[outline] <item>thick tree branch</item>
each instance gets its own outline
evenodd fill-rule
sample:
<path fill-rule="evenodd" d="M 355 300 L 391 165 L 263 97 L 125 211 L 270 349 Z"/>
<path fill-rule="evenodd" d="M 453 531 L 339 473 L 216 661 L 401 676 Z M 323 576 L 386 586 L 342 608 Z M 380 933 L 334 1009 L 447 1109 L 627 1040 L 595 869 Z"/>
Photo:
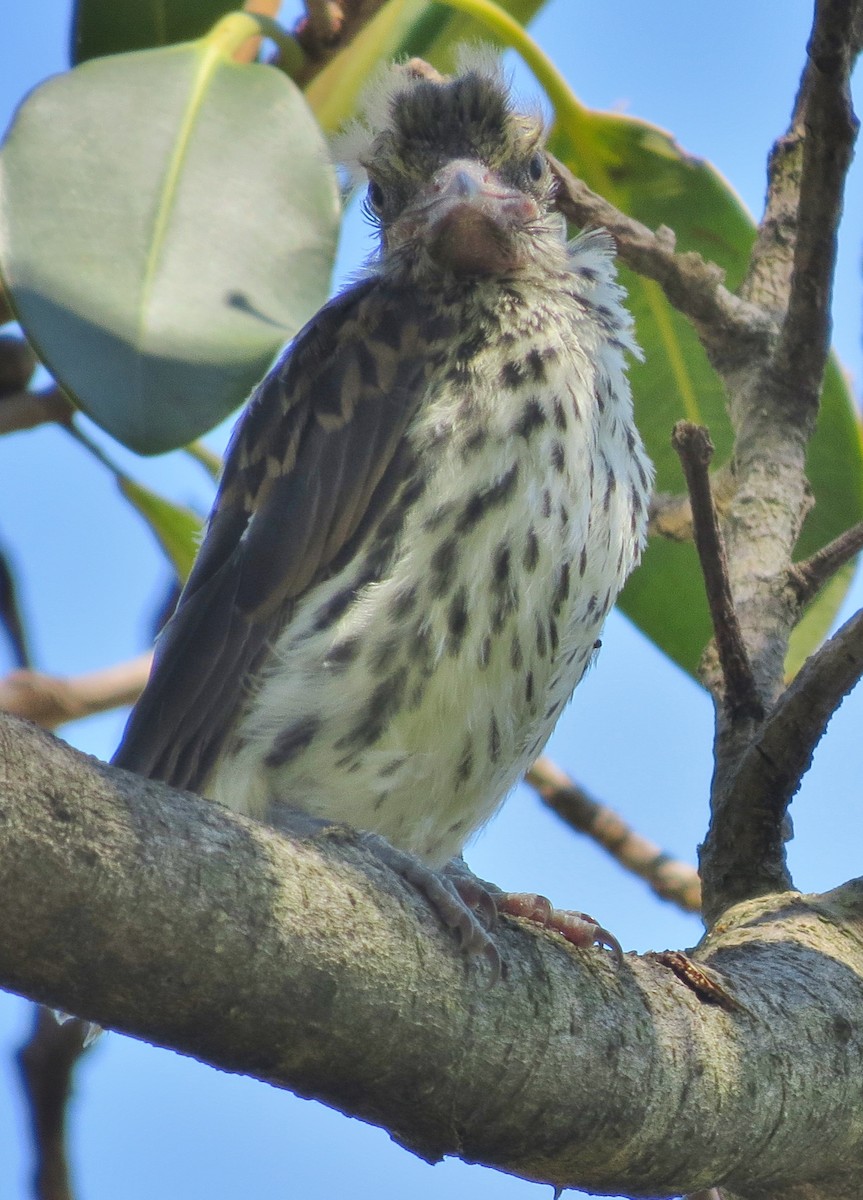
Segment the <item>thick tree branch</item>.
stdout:
<path fill-rule="evenodd" d="M 857 1017 L 863 1000 L 863 886 L 849 885 L 826 897 L 775 896 L 730 912 L 697 956 L 735 1002 L 732 1010 L 710 1003 L 660 963 L 628 956 L 617 970 L 601 952 L 575 950 L 504 920 L 496 936 L 507 967 L 505 979 L 490 988 L 421 901 L 342 829 L 297 843 L 209 803 L 90 761 L 31 725 L 0 717 L 0 907 L 4 913 L 0 981 L 5 987 L 233 1071 L 243 1071 L 386 1127 L 405 1145 L 430 1160 L 450 1153 L 553 1185 L 642 1194 L 676 1194 L 723 1183 L 754 1200 L 795 1182 L 830 1179 L 833 1197 L 851 1196 L 863 1169 L 863 1114 L 857 1101 L 863 1061 L 863 1037 Z"/>
<path fill-rule="evenodd" d="M 548 758 L 540 757 L 526 774 L 525 780 L 551 809 L 572 828 L 588 836 L 604 849 L 625 869 L 643 879 L 660 898 L 673 902 L 686 911 L 699 912 L 701 902 L 700 882 L 697 871 L 692 865 L 672 858 L 658 846 L 633 829 L 611 808 L 596 801 Z"/>
<path fill-rule="evenodd" d="M 708 469 L 713 453 L 713 446 L 707 429 L 682 420 L 673 429 L 672 443 L 680 458 L 690 497 L 695 542 L 704 579 L 722 676 L 722 700 L 731 720 L 762 718 L 763 712 L 733 600 L 723 539 L 712 497 Z"/>
<path fill-rule="evenodd" d="M 856 126 L 848 102 L 848 78 L 853 56 L 854 22 L 860 20 L 861 0 L 818 0 L 807 62 L 790 129 L 777 143 L 770 161 L 767 205 L 741 295 L 774 315 L 782 332 L 763 352 L 749 354 L 726 378 L 735 443 L 732 467 L 737 488 L 723 524 L 731 590 L 759 696 L 767 709 L 781 703 L 789 635 L 800 617 L 800 590 L 794 584 L 792 554 L 811 501 L 805 477 L 806 447 L 814 427 L 829 337 L 829 299 L 842 188 Z M 752 896 L 786 888 L 791 884 L 784 857 L 784 811 L 801 777 L 786 779 L 774 801 L 751 808 L 746 789 L 739 786 L 742 764 L 761 752 L 759 723 L 737 722 L 718 710 L 710 828 L 700 858 L 706 919 L 715 920 L 725 905 Z M 808 761 L 811 746 L 802 757 L 793 755 L 787 763 Z"/>

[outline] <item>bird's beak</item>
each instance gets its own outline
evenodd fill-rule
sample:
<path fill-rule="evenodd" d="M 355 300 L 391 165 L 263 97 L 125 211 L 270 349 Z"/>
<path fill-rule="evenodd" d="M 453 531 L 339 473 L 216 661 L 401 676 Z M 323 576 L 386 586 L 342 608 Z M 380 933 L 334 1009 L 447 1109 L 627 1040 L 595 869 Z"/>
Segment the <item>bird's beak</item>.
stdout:
<path fill-rule="evenodd" d="M 412 227 L 404 233 L 420 238 L 434 261 L 460 275 L 488 275 L 501 273 L 519 267 L 523 255 L 515 234 L 539 215 L 538 205 L 532 197 L 506 184 L 483 163 L 469 159 L 458 159 L 450 162 L 438 170 L 404 218 Z"/>

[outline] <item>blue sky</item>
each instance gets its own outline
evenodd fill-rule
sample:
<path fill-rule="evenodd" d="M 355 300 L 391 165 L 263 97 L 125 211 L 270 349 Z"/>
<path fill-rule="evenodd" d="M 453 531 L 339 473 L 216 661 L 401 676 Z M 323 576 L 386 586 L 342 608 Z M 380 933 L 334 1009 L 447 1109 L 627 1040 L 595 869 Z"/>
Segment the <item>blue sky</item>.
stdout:
<path fill-rule="evenodd" d="M 550 1191 L 456 1161 L 430 1168 L 391 1143 L 386 1134 L 313 1104 L 113 1034 L 99 1042 L 81 1071 L 74 1107 L 73 1162 L 86 1200 L 206 1195 L 211 1200 L 247 1195 L 269 1200 L 291 1193 L 318 1200 L 340 1194 L 389 1200 L 404 1196 L 531 1200 Z M 713 161 L 756 215 L 761 208 L 767 148 L 787 123 L 811 19 L 809 0 L 694 6 L 690 0 L 611 0 L 601 5 L 581 0 L 552 0 L 532 30 L 586 104 L 624 110 L 669 129 L 688 152 Z M 169 578 L 145 528 L 117 499 L 112 481 L 61 432 L 46 429 L 0 440 L 0 540 L 19 568 L 38 666 L 60 674 L 91 670 L 137 653 L 147 641 L 149 617 Z M 706 695 L 615 615 L 604 632 L 602 656 L 562 719 L 549 750 L 573 775 L 673 854 L 692 860 L 705 828 L 713 715 Z M 591 911 L 631 950 L 690 946 L 699 937 L 699 922 L 657 901 L 587 844 L 569 833 L 521 788 L 467 854 L 476 872 L 504 886 L 546 892 L 556 904 Z M 860 746 L 863 694 L 851 696 L 835 719 L 793 809 L 796 836 L 788 851 L 796 882 L 804 890 L 826 889 L 858 873 Z M 37 0 L 6 15 L 0 76 L 0 128 L 25 90 L 65 67 L 69 0 Z M 10 1057 L 31 1019 L 25 1002 L 0 995 L 0 1200 L 22 1200 L 27 1195 L 25 1137 Z M 863 169 L 858 162 L 852 176 L 841 238 L 834 342 L 859 394 L 862 371 L 860 258 L 863 241 Z M 135 465 L 139 477 L 182 500 L 206 507 L 210 490 L 196 470 L 169 457 Z M 110 756 L 123 721 L 113 714 L 66 728 L 64 736 L 92 754 Z M 365 255 L 367 229 L 354 217 L 347 224 L 337 271 L 342 279 Z M 538 92 L 526 71 L 515 69 L 517 89 L 531 98 Z M 863 604 L 863 587 L 858 580 L 843 615 Z"/>

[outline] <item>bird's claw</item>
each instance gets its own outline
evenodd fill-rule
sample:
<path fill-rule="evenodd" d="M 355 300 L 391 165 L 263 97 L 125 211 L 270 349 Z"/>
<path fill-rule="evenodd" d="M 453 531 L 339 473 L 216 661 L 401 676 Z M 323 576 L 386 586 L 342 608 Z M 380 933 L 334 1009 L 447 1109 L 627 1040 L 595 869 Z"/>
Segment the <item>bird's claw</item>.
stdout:
<path fill-rule="evenodd" d="M 616 965 L 622 963 L 623 953 L 617 938 L 586 913 L 554 908 L 546 897 L 537 894 L 500 892 L 493 895 L 498 913 L 519 917 L 560 934 L 571 944 L 579 948 L 588 948 L 594 945 L 607 947 L 611 952 Z"/>

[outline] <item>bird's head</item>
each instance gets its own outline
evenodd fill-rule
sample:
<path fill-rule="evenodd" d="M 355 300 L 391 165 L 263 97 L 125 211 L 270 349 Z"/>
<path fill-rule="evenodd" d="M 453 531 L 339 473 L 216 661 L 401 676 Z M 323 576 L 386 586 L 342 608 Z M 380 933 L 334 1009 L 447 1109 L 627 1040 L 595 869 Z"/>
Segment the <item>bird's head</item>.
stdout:
<path fill-rule="evenodd" d="M 417 61 L 395 68 L 367 106 L 365 116 L 353 132 L 353 156 L 367 179 L 366 209 L 380 230 L 381 249 L 379 266 L 382 271 L 422 278 L 506 276 L 562 264 L 565 255 L 562 218 L 551 209 L 555 185 L 543 148 L 542 120 L 515 111 L 497 65 L 485 55 L 448 79 Z"/>

